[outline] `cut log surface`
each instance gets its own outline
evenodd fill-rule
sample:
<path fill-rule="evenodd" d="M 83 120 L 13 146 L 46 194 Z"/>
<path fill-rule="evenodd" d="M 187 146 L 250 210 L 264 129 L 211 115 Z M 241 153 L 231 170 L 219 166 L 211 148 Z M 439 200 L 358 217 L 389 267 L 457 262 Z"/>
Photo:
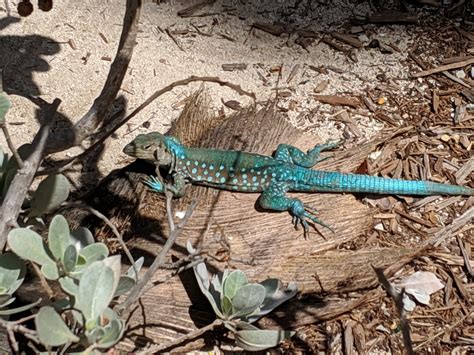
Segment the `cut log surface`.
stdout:
<path fill-rule="evenodd" d="M 187 190 L 186 197 L 174 201 L 174 211 L 185 211 L 192 199 L 197 199 L 198 206 L 173 249 L 172 255 L 179 258 L 186 255 L 185 243 L 188 239 L 196 246 L 221 238 L 226 246 L 214 242 L 215 249 L 206 250 L 209 255 L 220 256 L 225 262 L 209 261 L 208 269 L 215 272 L 224 268 L 238 268 L 246 272 L 251 280 L 260 281 L 269 277 L 276 277 L 285 282 L 296 281 L 304 296 L 281 307 L 275 316 L 289 329 L 330 318 L 349 311 L 366 300 L 362 297 L 349 299 L 338 299 L 334 294 L 376 286 L 375 275 L 370 266 L 385 267 L 398 263 L 399 267 L 415 254 L 413 250 L 387 248 L 352 251 L 332 249 L 361 235 L 371 226 L 372 211 L 352 194 L 293 194 L 319 210 L 318 218 L 331 226 L 335 233 L 318 226 L 318 232 L 311 230 L 309 238 L 304 240 L 302 229 L 294 230 L 289 213 L 273 213 L 254 209 L 258 194 L 235 193 L 194 186 Z M 317 137 L 305 134 L 290 125 L 283 115 L 270 106 L 260 110 L 246 109 L 226 118 L 215 118 L 207 112 L 208 103 L 205 94 L 197 93 L 189 99 L 180 117 L 172 126 L 169 133 L 180 138 L 185 145 L 215 148 L 242 150 L 270 155 L 280 143 L 288 143 L 305 150 L 321 142 Z M 137 162 L 113 173 L 85 198 L 86 202 L 111 218 L 128 240 L 127 244 L 136 258 L 143 254 L 148 265 L 159 251 L 168 233 L 164 197 L 147 190 L 141 181 L 145 173 L 153 172 L 154 167 Z M 123 349 L 131 350 L 148 342 L 163 343 L 176 338 L 212 320 L 212 311 L 206 300 L 200 293 L 191 270 L 155 287 L 142 297 L 143 308 L 134 311 L 130 321 L 131 332 L 122 344 Z M 361 145 L 349 152 L 341 150 L 328 154 L 332 157 L 318 164 L 315 168 L 325 170 L 354 171 L 381 140 Z M 77 210 L 68 210 L 63 212 L 73 225 L 93 225 L 91 217 Z M 113 236 L 105 226 L 94 231 L 101 238 Z M 157 272 L 156 279 L 160 280 L 170 274 L 169 269 Z M 296 309 L 306 315 L 299 318 L 292 312 Z M 271 325 L 270 317 L 259 322 Z M 330 302 L 323 298 L 332 293 Z M 209 224 L 209 231 L 204 235 Z"/>

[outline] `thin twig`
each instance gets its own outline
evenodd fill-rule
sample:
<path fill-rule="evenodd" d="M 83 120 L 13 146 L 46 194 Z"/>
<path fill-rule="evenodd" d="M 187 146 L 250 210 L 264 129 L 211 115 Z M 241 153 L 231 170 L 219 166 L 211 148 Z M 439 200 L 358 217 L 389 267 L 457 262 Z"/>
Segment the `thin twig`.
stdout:
<path fill-rule="evenodd" d="M 210 324 L 201 328 L 195 330 L 187 334 L 167 343 L 155 346 L 152 346 L 144 350 L 148 353 L 157 353 L 161 352 L 166 349 L 176 346 L 180 344 L 194 339 L 200 336 L 206 332 L 223 326 L 223 322 L 221 319 L 217 319 Z"/>
<path fill-rule="evenodd" d="M 436 247 L 440 245 L 444 241 L 449 238 L 455 235 L 460 231 L 462 227 L 467 225 L 473 221 L 474 217 L 474 205 L 460 216 L 456 218 L 448 225 L 437 231 L 433 237 L 427 240 L 422 244 L 425 246 L 432 245 Z"/>
<path fill-rule="evenodd" d="M 9 17 L 11 16 L 11 12 L 9 4 L 9 0 L 4 0 L 4 3 L 7 15 Z"/>
<path fill-rule="evenodd" d="M 68 203 L 69 206 L 83 209 L 88 211 L 103 221 L 113 232 L 124 251 L 134 271 L 136 279 L 138 279 L 138 272 L 136 268 L 135 263 L 130 251 L 125 243 L 121 234 L 116 227 L 107 217 L 97 210 L 91 207 L 79 202 Z"/>
<path fill-rule="evenodd" d="M 466 314 L 460 319 L 454 323 L 446 326 L 439 332 L 435 334 L 416 346 L 413 350 L 417 351 L 425 346 L 435 339 L 447 333 L 451 330 L 455 328 L 467 319 L 472 319 L 472 316 L 474 316 L 474 312 L 471 311 Z"/>
<path fill-rule="evenodd" d="M 163 279 L 154 281 L 154 282 L 145 289 L 144 293 L 146 293 L 151 289 L 161 284 L 163 284 L 170 280 L 172 278 L 184 271 L 188 270 L 199 264 L 206 261 L 202 258 L 198 258 L 186 264 L 181 266 L 165 277 Z"/>
<path fill-rule="evenodd" d="M 39 279 L 42 287 L 43 287 L 47 294 L 50 300 L 52 300 L 55 298 L 55 294 L 51 287 L 49 285 L 39 267 L 35 263 L 31 262 L 31 265 L 35 273 Z"/>
<path fill-rule="evenodd" d="M 1 126 L 4 135 L 8 146 L 14 157 L 18 165 L 18 169 L 23 169 L 24 165 L 23 161 L 20 156 L 11 139 L 6 123 L 2 123 Z"/>
<path fill-rule="evenodd" d="M 114 124 L 112 127 L 104 129 L 104 134 L 93 144 L 82 153 L 64 162 L 62 166 L 55 171 L 58 172 L 62 172 L 71 166 L 76 160 L 81 159 L 86 156 L 91 152 L 95 150 L 97 146 L 103 144 L 104 141 L 125 124 L 160 96 L 174 89 L 175 87 L 188 85 L 193 82 L 213 82 L 222 86 L 226 86 L 232 89 L 241 95 L 247 96 L 251 98 L 255 101 L 256 97 L 254 93 L 246 91 L 236 84 L 226 81 L 224 81 L 217 77 L 200 77 L 192 76 L 188 78 L 176 81 L 163 88 L 156 91 L 138 107 L 127 116 L 119 122 Z"/>
<path fill-rule="evenodd" d="M 441 72 L 449 70 L 461 68 L 469 65 L 474 64 L 474 59 L 470 59 L 444 65 L 438 66 L 438 67 L 425 70 L 412 74 L 412 77 L 417 78 L 422 77 Z"/>
<path fill-rule="evenodd" d="M 62 100 L 56 98 L 44 111 L 44 123 L 40 128 L 33 141 L 32 146 L 32 153 L 24 162 L 24 167 L 18 171 L 13 179 L 5 196 L 0 213 L 0 250 L 3 250 L 6 242 L 8 233 L 15 224 L 20 212 L 21 207 L 38 168 L 43 158 L 46 144 L 50 131 L 51 124 L 53 123 L 55 114 Z"/>
<path fill-rule="evenodd" d="M 6 329 L 13 349 L 15 352 L 19 352 L 19 347 L 14 335 L 15 332 L 22 334 L 26 337 L 30 339 L 38 344 L 40 343 L 37 335 L 36 331 L 30 329 L 22 325 L 17 321 L 7 321 L 1 318 L 0 319 L 0 326 Z"/>
<path fill-rule="evenodd" d="M 385 289 L 389 295 L 394 301 L 399 314 L 400 320 L 400 325 L 402 330 L 403 340 L 407 354 L 409 355 L 413 355 L 414 353 L 413 347 L 410 335 L 410 332 L 408 324 L 405 313 L 403 301 L 404 289 L 399 293 L 389 282 L 384 274 L 383 269 L 372 266 L 377 276 L 379 281 Z"/>
<path fill-rule="evenodd" d="M 185 52 L 185 51 L 174 36 L 172 34 L 169 29 L 170 28 L 166 28 L 165 31 L 165 32 L 172 40 L 181 51 Z"/>
<path fill-rule="evenodd" d="M 198 202 L 193 201 L 188 208 L 181 222 L 173 229 L 170 228 L 169 236 L 165 244 L 149 268 L 144 275 L 143 278 L 138 281 L 122 304 L 118 305 L 116 308 L 118 314 L 122 313 L 138 300 L 145 292 L 145 286 L 151 279 L 156 272 L 163 264 L 165 260 L 165 257 L 173 245 L 180 234 L 184 226 L 191 216 Z M 171 206 L 172 194 L 168 191 L 166 192 L 168 219 L 172 218 L 172 214 L 171 210 L 168 206 Z"/>

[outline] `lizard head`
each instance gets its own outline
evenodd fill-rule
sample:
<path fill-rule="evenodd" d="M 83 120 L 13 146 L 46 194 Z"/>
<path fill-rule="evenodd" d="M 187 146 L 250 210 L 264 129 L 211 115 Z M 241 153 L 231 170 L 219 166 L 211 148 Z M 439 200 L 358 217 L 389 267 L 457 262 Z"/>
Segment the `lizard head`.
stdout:
<path fill-rule="evenodd" d="M 157 132 L 153 132 L 151 133 L 138 135 L 135 139 L 124 147 L 123 152 L 130 156 L 148 161 L 160 166 L 168 166 L 172 163 L 174 152 L 172 147 L 180 142 L 174 137 L 165 136 Z"/>

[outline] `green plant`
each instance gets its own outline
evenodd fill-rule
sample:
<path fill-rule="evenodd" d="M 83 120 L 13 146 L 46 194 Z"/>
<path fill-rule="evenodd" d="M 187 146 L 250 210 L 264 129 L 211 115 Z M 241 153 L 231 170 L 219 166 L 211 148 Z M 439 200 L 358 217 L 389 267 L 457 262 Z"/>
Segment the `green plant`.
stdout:
<path fill-rule="evenodd" d="M 115 344 L 122 336 L 124 329 L 124 323 L 110 307 L 113 298 L 130 290 L 136 283 L 136 273 L 142 266 L 143 258 L 139 259 L 128 271 L 126 275 L 121 275 L 120 256 L 109 256 L 109 251 L 105 244 L 94 242 L 91 231 L 83 227 L 71 232 L 65 217 L 56 214 L 49 226 L 47 244 L 38 233 L 26 228 L 15 228 L 8 234 L 8 245 L 13 252 L 22 258 L 40 265 L 42 273 L 46 279 L 58 282 L 66 296 L 49 306 L 41 307 L 35 319 L 36 329 L 40 342 L 47 347 L 55 347 L 76 342 L 77 348 L 106 349 Z M 0 261 L 0 282 L 2 277 Z"/>
<path fill-rule="evenodd" d="M 0 317 L 22 312 L 35 306 L 42 300 L 40 299 L 34 303 L 11 309 L 3 309 L 15 301 L 15 297 L 13 297 L 13 293 L 20 287 L 24 280 L 25 274 L 25 263 L 13 253 L 5 253 L 0 255 Z"/>
<path fill-rule="evenodd" d="M 214 275 L 210 279 L 205 263 L 203 262 L 193 267 L 200 289 L 209 301 L 217 317 L 222 320 L 225 327 L 234 333 L 237 345 L 248 351 L 257 351 L 276 346 L 282 341 L 294 335 L 293 331 L 279 330 L 262 330 L 251 324 L 274 309 L 297 294 L 297 288 L 295 283 L 289 283 L 286 290 L 281 289 L 281 282 L 277 279 L 268 279 L 260 283 L 249 283 L 246 274 L 239 270 L 230 271 L 226 270 Z M 187 249 L 191 255 L 195 254 L 196 250 L 188 242 Z"/>
<path fill-rule="evenodd" d="M 29 202 L 30 206 L 29 211 L 28 218 L 36 218 L 47 212 L 56 208 L 68 198 L 70 189 L 70 183 L 64 175 L 60 174 L 53 174 L 47 176 L 39 185 Z M 0 202 L 2 202 L 14 177 L 19 169 L 19 164 L 17 160 L 14 156 L 9 157 L 7 153 L 0 146 Z M 4 134 L 7 135 L 5 123 L 7 113 L 12 105 L 4 93 L 0 92 L 0 125 L 4 130 Z M 18 148 L 18 156 L 24 160 L 30 155 L 32 147 L 30 144 L 24 144 Z"/>

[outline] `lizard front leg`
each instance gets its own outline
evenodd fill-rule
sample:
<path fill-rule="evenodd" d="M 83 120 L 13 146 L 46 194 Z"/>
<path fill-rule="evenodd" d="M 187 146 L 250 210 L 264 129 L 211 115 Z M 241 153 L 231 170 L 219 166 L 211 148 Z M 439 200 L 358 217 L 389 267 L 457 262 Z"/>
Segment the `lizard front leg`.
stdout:
<path fill-rule="evenodd" d="M 277 211 L 288 211 L 292 215 L 295 226 L 299 223 L 303 226 L 305 238 L 308 235 L 309 231 L 307 220 L 308 219 L 315 223 L 327 228 L 332 231 L 333 231 L 330 227 L 309 212 L 315 213 L 317 211 L 310 207 L 304 205 L 304 204 L 300 199 L 294 198 L 290 198 L 285 195 L 287 188 L 285 184 L 273 182 L 260 196 L 257 201 L 260 206 L 265 209 Z"/>
<path fill-rule="evenodd" d="M 320 157 L 320 152 L 330 150 L 340 145 L 343 142 L 334 142 L 332 143 L 328 143 L 317 145 L 306 153 L 295 147 L 291 145 L 284 144 L 280 144 L 274 154 L 274 158 L 285 162 L 294 164 L 302 167 L 309 168 L 313 167 L 317 163 L 326 159 Z"/>
<path fill-rule="evenodd" d="M 144 180 L 144 183 L 150 187 L 154 192 L 164 193 L 165 189 L 169 189 L 172 193 L 174 198 L 178 198 L 184 196 L 187 185 L 184 176 L 178 173 L 172 174 L 173 183 L 169 184 L 163 183 L 160 179 L 155 176 L 150 176 Z"/>

